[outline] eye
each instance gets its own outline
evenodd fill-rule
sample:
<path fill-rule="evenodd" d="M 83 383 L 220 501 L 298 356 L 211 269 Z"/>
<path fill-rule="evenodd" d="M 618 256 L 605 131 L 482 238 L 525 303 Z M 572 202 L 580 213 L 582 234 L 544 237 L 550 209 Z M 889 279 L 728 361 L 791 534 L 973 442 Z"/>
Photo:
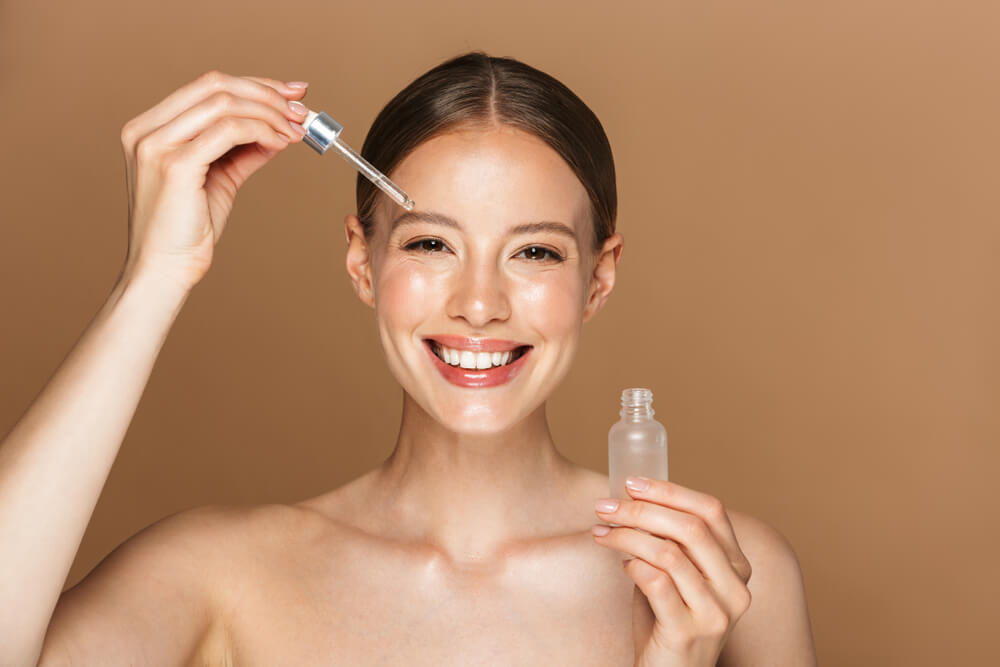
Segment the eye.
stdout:
<path fill-rule="evenodd" d="M 531 246 L 519 252 L 517 256 L 525 254 L 528 259 L 537 261 L 541 261 L 545 259 L 545 255 L 547 254 L 552 257 L 552 261 L 560 262 L 564 261 L 564 258 L 556 252 L 548 248 L 540 246 Z"/>
<path fill-rule="evenodd" d="M 410 243 L 403 247 L 405 250 L 416 251 L 427 253 L 435 253 L 446 247 L 440 239 L 432 238 L 425 239 L 421 239 Z"/>

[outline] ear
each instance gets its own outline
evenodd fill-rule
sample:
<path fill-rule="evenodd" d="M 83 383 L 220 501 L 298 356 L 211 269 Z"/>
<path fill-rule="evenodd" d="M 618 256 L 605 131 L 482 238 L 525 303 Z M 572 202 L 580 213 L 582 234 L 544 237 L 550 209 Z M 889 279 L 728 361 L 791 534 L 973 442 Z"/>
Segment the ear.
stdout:
<path fill-rule="evenodd" d="M 587 301 L 583 316 L 584 323 L 592 318 L 603 306 L 614 287 L 616 275 L 616 268 L 624 247 L 624 237 L 619 233 L 615 233 L 604 242 L 595 262 L 591 277 Z"/>
<path fill-rule="evenodd" d="M 371 262 L 371 252 L 360 220 L 355 214 L 345 216 L 345 233 L 348 247 L 346 252 L 345 265 L 355 291 L 362 302 L 369 306 L 374 308 L 374 283 Z"/>

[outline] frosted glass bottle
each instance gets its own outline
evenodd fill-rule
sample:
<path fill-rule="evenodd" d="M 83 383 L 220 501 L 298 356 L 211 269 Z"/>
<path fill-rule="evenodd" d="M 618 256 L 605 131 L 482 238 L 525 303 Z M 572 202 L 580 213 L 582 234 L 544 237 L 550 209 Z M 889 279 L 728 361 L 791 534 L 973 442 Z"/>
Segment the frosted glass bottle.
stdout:
<path fill-rule="evenodd" d="M 641 476 L 653 479 L 668 480 L 668 461 L 667 434 L 664 426 L 653 418 L 652 391 L 644 388 L 630 388 L 623 391 L 621 397 L 621 419 L 610 428 L 608 438 L 610 497 L 631 499 L 624 483 L 627 476 Z"/>

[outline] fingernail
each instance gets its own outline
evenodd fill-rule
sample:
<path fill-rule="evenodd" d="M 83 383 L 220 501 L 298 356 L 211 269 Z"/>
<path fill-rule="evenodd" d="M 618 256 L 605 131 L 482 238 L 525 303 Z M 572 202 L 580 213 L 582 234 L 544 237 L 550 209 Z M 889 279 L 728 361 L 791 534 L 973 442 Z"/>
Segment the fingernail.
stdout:
<path fill-rule="evenodd" d="M 628 477 L 625 483 L 628 487 L 634 490 L 638 491 L 642 491 L 646 490 L 649 486 L 649 482 L 645 479 L 640 477 Z"/>
<path fill-rule="evenodd" d="M 609 526 L 603 525 L 594 525 L 592 528 L 592 533 L 597 536 L 604 536 L 608 534 L 611 530 Z"/>
<path fill-rule="evenodd" d="M 297 89 L 304 89 L 308 87 L 308 82 L 300 81 L 292 81 L 290 82 L 286 82 L 286 86 L 290 88 Z"/>
<path fill-rule="evenodd" d="M 308 111 L 305 105 L 297 101 L 289 101 L 288 106 L 293 112 L 299 115 L 305 115 Z"/>
<path fill-rule="evenodd" d="M 597 511 L 606 513 L 616 511 L 619 506 L 619 502 L 617 500 L 609 499 L 600 499 L 595 504 L 595 508 Z"/>
<path fill-rule="evenodd" d="M 304 136 L 306 133 L 306 131 L 300 124 L 292 122 L 293 123 L 289 123 L 292 129 L 300 136 Z"/>

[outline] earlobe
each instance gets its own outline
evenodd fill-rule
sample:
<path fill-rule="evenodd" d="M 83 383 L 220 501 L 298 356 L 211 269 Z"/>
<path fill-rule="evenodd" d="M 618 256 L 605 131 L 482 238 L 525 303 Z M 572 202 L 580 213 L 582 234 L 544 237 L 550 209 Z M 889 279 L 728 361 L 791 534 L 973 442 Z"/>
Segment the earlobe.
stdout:
<path fill-rule="evenodd" d="M 369 245 L 365 237 L 363 227 L 357 215 L 348 215 L 345 219 L 345 234 L 347 242 L 345 265 L 355 291 L 362 302 L 369 306 L 374 308 L 374 286 Z"/>

